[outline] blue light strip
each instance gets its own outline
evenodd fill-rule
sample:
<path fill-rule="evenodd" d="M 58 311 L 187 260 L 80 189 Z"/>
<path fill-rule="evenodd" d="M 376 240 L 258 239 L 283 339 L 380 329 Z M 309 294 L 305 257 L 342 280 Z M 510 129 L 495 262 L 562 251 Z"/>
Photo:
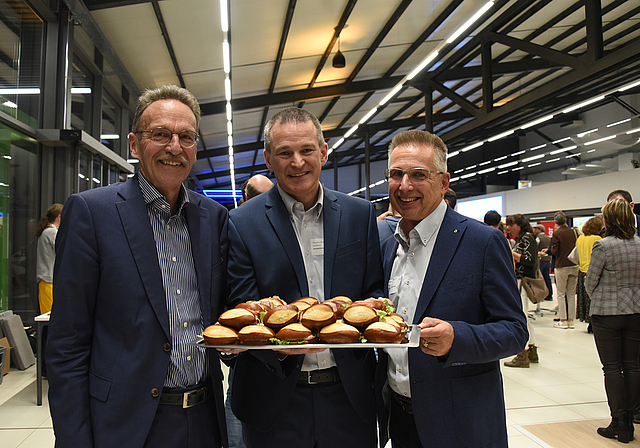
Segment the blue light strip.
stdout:
<path fill-rule="evenodd" d="M 234 190 L 228 189 L 220 189 L 216 190 L 204 190 L 202 191 L 204 195 L 210 198 L 221 201 L 224 200 L 229 200 L 233 203 L 234 195 Z M 235 197 L 242 197 L 242 190 L 236 188 L 235 193 Z"/>

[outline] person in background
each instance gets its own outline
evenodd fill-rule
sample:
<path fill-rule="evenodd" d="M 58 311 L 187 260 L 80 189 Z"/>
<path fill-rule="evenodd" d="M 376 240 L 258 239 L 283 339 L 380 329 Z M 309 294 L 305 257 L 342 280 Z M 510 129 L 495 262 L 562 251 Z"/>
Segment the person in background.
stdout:
<path fill-rule="evenodd" d="M 510 361 L 505 361 L 504 365 L 508 367 L 517 367 L 528 368 L 530 363 L 539 363 L 539 358 L 535 342 L 535 335 L 534 328 L 532 324 L 534 318 L 528 313 L 530 301 L 522 285 L 522 279 L 525 277 L 536 278 L 537 274 L 538 266 L 537 244 L 531 227 L 528 220 L 521 214 L 507 215 L 506 222 L 507 231 L 516 242 L 515 246 L 512 251 L 515 262 L 516 276 L 518 280 L 518 286 L 520 293 L 521 305 L 524 313 L 527 317 L 527 326 L 529 334 L 528 347 L 517 355 Z"/>
<path fill-rule="evenodd" d="M 576 245 L 579 255 L 579 270 L 576 289 L 577 295 L 577 307 L 576 318 L 584 322 L 588 322 L 587 332 L 592 334 L 592 329 L 590 311 L 590 298 L 585 289 L 584 281 L 588 270 L 591 258 L 591 254 L 594 242 L 601 239 L 600 232 L 603 227 L 603 223 L 601 219 L 597 217 L 593 217 L 586 222 L 582 228 L 582 233 L 576 241 Z"/>
<path fill-rule="evenodd" d="M 228 287 L 231 305 L 275 295 L 289 303 L 305 296 L 315 297 L 320 301 L 340 295 L 356 300 L 383 295 L 383 275 L 379 240 L 373 206 L 370 202 L 325 188 L 319 181 L 322 166 L 326 163 L 328 149 L 317 118 L 301 108 L 286 108 L 274 115 L 266 125 L 264 133 L 264 155 L 267 166 L 276 176 L 277 186 L 231 211 L 229 227 L 230 250 Z M 243 422 L 244 443 L 250 448 L 310 447 L 332 448 L 337 445 L 358 448 L 376 448 L 375 396 L 373 386 L 376 359 L 372 349 L 346 349 L 324 350 L 314 349 L 247 350 L 239 354 L 235 364 L 231 400 L 233 413 Z"/>
<path fill-rule="evenodd" d="M 257 196 L 262 193 L 266 192 L 273 187 L 273 182 L 267 177 L 261 174 L 257 174 L 252 177 L 245 182 L 242 187 L 243 193 L 243 198 L 245 202 L 250 199 Z"/>
<path fill-rule="evenodd" d="M 500 214 L 497 211 L 493 210 L 489 210 L 485 215 L 483 219 L 484 223 L 499 230 L 500 230 L 500 225 L 502 218 Z"/>
<path fill-rule="evenodd" d="M 37 255 L 36 278 L 38 282 L 38 296 L 40 311 L 40 315 L 51 311 L 53 300 L 53 273 L 56 253 L 55 246 L 57 234 L 60 223 L 63 204 L 55 203 L 48 208 L 46 213 L 39 222 L 36 230 L 37 242 Z"/>
<path fill-rule="evenodd" d="M 573 329 L 576 312 L 576 291 L 578 271 L 578 266 L 572 262 L 567 257 L 575 246 L 577 234 L 574 230 L 568 227 L 566 223 L 566 215 L 561 211 L 554 214 L 554 220 L 557 226 L 554 230 L 551 249 L 551 253 L 555 256 L 555 263 L 554 270 L 557 289 L 558 310 L 560 320 L 554 324 L 554 328 L 567 329 Z"/>
<path fill-rule="evenodd" d="M 640 270 L 640 238 L 636 235 L 635 217 L 629 204 L 625 199 L 614 198 L 602 208 L 606 237 L 593 243 L 591 259 L 585 281 L 585 288 L 591 299 L 590 310 L 595 343 L 603 367 L 605 389 L 612 419 L 609 426 L 596 429 L 599 435 L 609 438 L 617 438 L 619 442 L 626 443 L 634 439 L 633 413 L 638 410 L 640 394 Z"/>
<path fill-rule="evenodd" d="M 65 204 L 57 240 L 54 276 L 54 302 L 50 320 L 46 359 L 49 384 L 49 401 L 57 447 L 152 448 L 218 448 L 227 445 L 221 368 L 217 352 L 198 347 L 195 343 L 206 327 L 216 322 L 225 302 L 226 273 L 228 253 L 227 229 L 228 210 L 205 196 L 188 190 L 182 185 L 196 160 L 200 108 L 195 97 L 187 89 L 166 85 L 144 92 L 138 101 L 129 138 L 131 156 L 139 160 L 139 172 L 126 182 L 89 190 L 70 196 Z"/>
<path fill-rule="evenodd" d="M 635 203 L 634 203 L 631 195 L 628 191 L 619 189 L 611 192 L 607 197 L 607 202 L 613 199 L 618 198 L 624 199 L 631 207 L 633 212 L 635 207 Z M 637 235 L 640 236 L 640 215 L 634 213 L 636 232 Z"/>
<path fill-rule="evenodd" d="M 393 207 L 390 202 L 388 210 L 377 217 L 377 224 L 379 236 L 381 246 L 383 242 L 394 234 L 398 223 L 401 217 L 394 213 Z"/>
<path fill-rule="evenodd" d="M 444 200 L 454 211 L 457 203 L 457 195 L 453 189 L 449 188 L 448 188 L 444 195 Z"/>
<path fill-rule="evenodd" d="M 386 292 L 406 321 L 420 327 L 420 347 L 380 350 L 376 380 L 381 448 L 390 438 L 393 447 L 446 447 L 478 446 L 507 447 L 507 438 L 503 388 L 499 360 L 521 351 L 528 337 L 507 240 L 498 231 L 460 214 L 447 205 L 443 198 L 449 184 L 446 162 L 447 147 L 439 137 L 424 131 L 412 130 L 399 133 L 393 138 L 389 150 L 389 168 L 385 173 L 389 187 L 389 196 L 395 210 L 402 216 L 393 238 L 387 239 L 383 246 Z"/>
<path fill-rule="evenodd" d="M 545 300 L 553 300 L 552 284 L 550 277 L 551 261 L 552 257 L 547 253 L 551 238 L 545 232 L 546 230 L 543 224 L 538 224 L 532 227 L 536 238 L 538 254 L 539 256 L 539 267 L 548 289 L 549 293 Z"/>

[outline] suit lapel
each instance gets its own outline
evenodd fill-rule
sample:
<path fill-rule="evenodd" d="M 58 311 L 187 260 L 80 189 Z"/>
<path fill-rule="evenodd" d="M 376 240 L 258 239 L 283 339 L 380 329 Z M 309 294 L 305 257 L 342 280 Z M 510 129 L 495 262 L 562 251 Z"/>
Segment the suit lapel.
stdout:
<path fill-rule="evenodd" d="M 340 229 L 341 217 L 341 207 L 337 202 L 336 196 L 330 191 L 323 188 L 325 194 L 323 206 L 324 250 L 324 271 L 325 283 L 324 288 L 325 294 L 325 298 L 330 298 L 332 283 L 333 271 L 338 242 L 338 237 Z"/>
<path fill-rule="evenodd" d="M 268 195 L 265 204 L 265 212 L 266 216 L 274 230 L 290 262 L 297 279 L 302 296 L 308 296 L 308 286 L 304 267 L 304 263 L 296 235 L 289 217 L 289 215 L 280 196 L 277 188 L 273 188 L 263 194 Z"/>
<path fill-rule="evenodd" d="M 169 323 L 165 294 L 163 286 L 162 276 L 159 265 L 153 231 L 148 217 L 145 203 L 137 179 L 133 178 L 125 184 L 121 192 L 122 201 L 116 203 L 121 222 L 144 287 L 152 307 L 167 337 L 170 338 Z"/>
<path fill-rule="evenodd" d="M 190 237 L 194 267 L 195 267 L 198 284 L 202 314 L 204 318 L 204 324 L 205 328 L 214 322 L 210 322 L 211 310 L 211 268 L 213 264 L 211 257 L 211 247 L 212 241 L 211 226 L 209 222 L 210 216 L 208 210 L 199 206 L 200 201 L 196 194 L 190 194 L 189 197 L 190 202 L 185 206 L 183 210 Z"/>
<path fill-rule="evenodd" d="M 437 236 L 435 244 L 423 283 L 414 316 L 414 323 L 420 322 L 435 292 L 439 286 L 449 266 L 467 226 L 465 222 L 467 218 L 454 212 L 448 208 Z"/>

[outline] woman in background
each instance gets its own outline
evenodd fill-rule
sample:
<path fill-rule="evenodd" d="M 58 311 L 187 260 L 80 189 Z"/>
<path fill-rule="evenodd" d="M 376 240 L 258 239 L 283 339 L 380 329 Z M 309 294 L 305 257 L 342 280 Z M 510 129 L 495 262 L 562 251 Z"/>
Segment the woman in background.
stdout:
<path fill-rule="evenodd" d="M 518 280 L 524 314 L 527 318 L 527 326 L 529 333 L 529 337 L 528 348 L 509 361 L 504 362 L 504 365 L 510 367 L 521 367 L 528 368 L 530 362 L 537 363 L 539 359 L 535 342 L 535 335 L 531 317 L 528 312 L 530 301 L 522 285 L 522 278 L 527 277 L 536 278 L 538 269 L 538 257 L 537 244 L 533 234 L 533 230 L 527 219 L 521 214 L 507 215 L 506 222 L 506 229 L 511 238 L 515 240 L 516 244 L 512 251 L 515 264 L 516 276 Z"/>
<path fill-rule="evenodd" d="M 55 243 L 63 205 L 57 203 L 50 206 L 47 210 L 46 214 L 41 218 L 36 231 L 37 239 L 37 268 L 36 275 L 38 282 L 38 295 L 41 315 L 51 310 L 53 299 L 53 271 L 55 259 Z"/>
<path fill-rule="evenodd" d="M 600 234 L 603 227 L 602 219 L 595 217 L 588 220 L 582 228 L 582 233 L 576 241 L 576 245 L 579 255 L 579 269 L 577 283 L 577 313 L 576 318 L 584 322 L 588 322 L 587 332 L 592 333 L 591 319 L 589 311 L 590 309 L 590 299 L 585 289 L 584 284 L 585 279 L 591 258 L 591 254 L 594 242 L 601 239 Z"/>
<path fill-rule="evenodd" d="M 605 389 L 612 419 L 608 427 L 598 428 L 597 433 L 604 437 L 617 438 L 619 442 L 626 443 L 633 439 L 634 430 L 633 415 L 638 406 L 640 395 L 640 239 L 635 234 L 635 217 L 629 204 L 624 199 L 613 199 L 602 208 L 605 228 L 605 237 L 594 243 L 589 267 L 585 280 L 585 288 L 591 299 L 591 315 L 595 342 L 603 368 Z"/>

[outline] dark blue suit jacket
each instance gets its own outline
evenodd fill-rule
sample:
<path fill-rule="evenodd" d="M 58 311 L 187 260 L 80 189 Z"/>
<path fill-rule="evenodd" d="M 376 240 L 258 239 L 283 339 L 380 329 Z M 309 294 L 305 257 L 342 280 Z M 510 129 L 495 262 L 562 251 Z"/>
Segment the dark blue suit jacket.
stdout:
<path fill-rule="evenodd" d="M 507 447 L 506 425 L 500 359 L 522 351 L 528 340 L 527 328 L 508 244 L 502 233 L 482 223 L 459 214 L 448 207 L 439 231 L 417 304 L 413 323 L 418 324 L 427 316 L 448 321 L 454 328 L 454 341 L 450 353 L 444 357 L 428 356 L 418 348 L 408 348 L 413 412 L 423 447 Z M 388 414 L 383 398 L 388 399 L 386 387 L 388 356 L 380 351 L 380 357 L 376 379 L 380 415 L 381 447 L 386 443 Z M 394 239 L 388 239 L 383 247 L 383 261 L 387 286 L 398 244 Z"/>
<path fill-rule="evenodd" d="M 303 259 L 293 227 L 277 187 L 250 200 L 230 213 L 229 297 L 232 307 L 241 302 L 277 295 L 289 303 L 309 294 Z M 372 205 L 366 201 L 324 188 L 324 291 L 327 298 L 343 295 L 355 300 L 382 295 L 382 267 L 376 222 Z M 246 424 L 262 432 L 272 428 L 293 394 L 302 364 L 303 355 L 290 356 L 282 363 L 278 361 L 276 353 L 269 350 L 241 352 L 235 365 L 232 395 L 232 408 L 235 415 Z M 351 403 L 363 420 L 373 423 L 375 419 L 375 397 L 373 391 L 373 382 L 375 371 L 375 358 L 371 349 L 335 349 L 334 353 L 341 380 Z"/>
<path fill-rule="evenodd" d="M 159 400 L 152 391 L 162 392 L 170 355 L 169 319 L 153 233 L 143 197 L 136 176 L 126 182 L 73 195 L 65 203 L 57 239 L 54 287 L 55 302 L 51 314 L 46 356 L 49 385 L 49 399 L 57 447 L 92 447 L 142 447 L 154 417 Z M 205 327 L 216 322 L 225 299 L 226 273 L 228 253 L 227 232 L 228 214 L 226 209 L 208 198 L 189 191 L 189 202 L 183 209 L 190 235 Z M 220 364 L 216 352 L 207 351 L 215 396 L 206 403 L 216 407 L 218 421 L 209 423 L 218 426 L 225 445 L 226 436 Z"/>

